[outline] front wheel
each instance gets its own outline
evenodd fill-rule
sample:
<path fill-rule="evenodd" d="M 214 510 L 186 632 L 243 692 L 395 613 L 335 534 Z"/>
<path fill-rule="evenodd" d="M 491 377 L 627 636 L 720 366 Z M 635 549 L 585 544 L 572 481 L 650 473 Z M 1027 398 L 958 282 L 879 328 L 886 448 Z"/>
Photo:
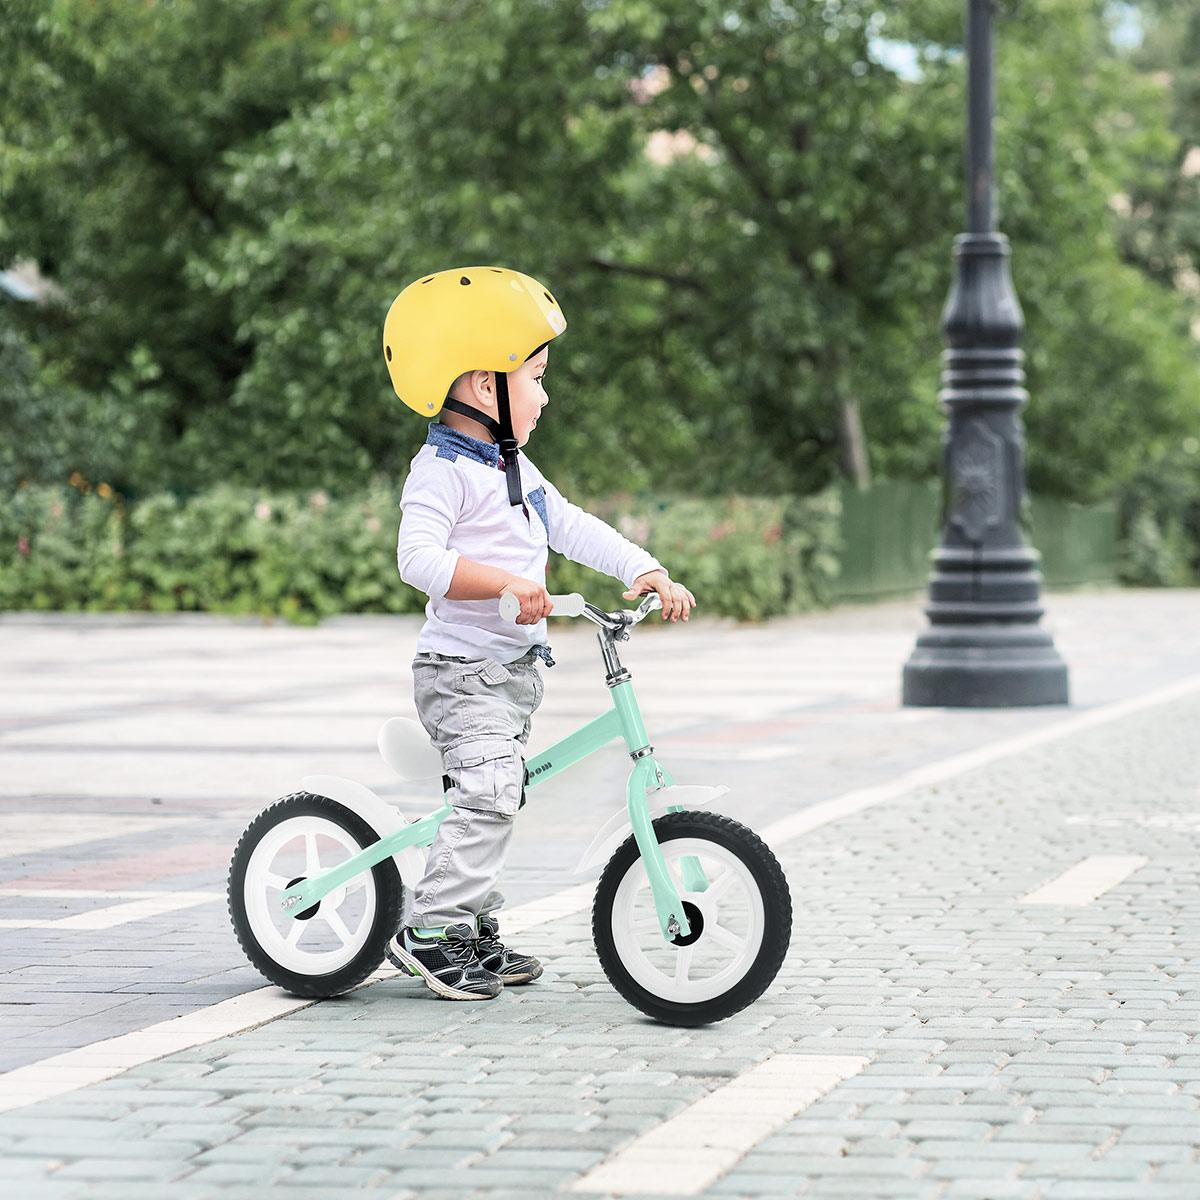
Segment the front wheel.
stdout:
<path fill-rule="evenodd" d="M 787 952 L 791 928 L 791 901 L 786 879 L 774 854 L 752 830 L 721 814 L 706 812 L 677 812 L 658 817 L 652 824 L 668 869 L 678 889 L 691 930 L 687 937 L 664 941 L 641 856 L 632 835 L 617 849 L 600 878 L 593 907 L 593 934 L 600 963 L 613 987 L 637 1009 L 668 1025 L 699 1026 L 727 1018 L 755 1001 L 774 979 Z"/>
<path fill-rule="evenodd" d="M 323 999 L 349 990 L 367 978 L 383 959 L 385 948 L 401 919 L 403 889 L 394 861 L 390 857 L 353 877 L 314 905 L 293 914 L 280 909 L 279 896 L 286 888 L 338 865 L 380 839 L 374 829 L 353 811 L 325 796 L 300 791 L 275 802 L 252 821 L 235 848 L 229 874 L 228 905 L 236 935 L 250 962 L 269 980 L 297 996 Z"/>

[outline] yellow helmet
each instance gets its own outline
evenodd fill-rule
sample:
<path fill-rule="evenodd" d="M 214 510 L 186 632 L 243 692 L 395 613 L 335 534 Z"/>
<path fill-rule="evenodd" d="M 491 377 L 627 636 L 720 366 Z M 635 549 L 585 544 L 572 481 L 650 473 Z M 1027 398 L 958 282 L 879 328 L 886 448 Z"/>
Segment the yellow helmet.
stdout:
<path fill-rule="evenodd" d="M 516 440 L 513 434 L 507 375 L 567 328 L 564 316 L 550 292 L 535 279 L 507 268 L 483 266 L 458 268 L 435 273 L 410 284 L 393 300 L 384 323 L 384 352 L 393 389 L 404 404 L 425 417 L 436 417 L 445 406 L 480 423 L 496 438 L 503 461 L 510 505 L 524 507 Z M 446 395 L 457 376 L 472 370 L 487 370 L 495 373 L 498 420 L 471 405 Z"/>
<path fill-rule="evenodd" d="M 403 404 L 426 418 L 439 415 L 454 380 L 469 370 L 489 370 L 501 375 L 515 369 L 567 328 L 563 313 L 549 290 L 536 280 L 515 270 L 491 266 L 448 269 L 422 278 L 407 286 L 392 302 L 384 322 L 384 353 L 392 386 Z"/>

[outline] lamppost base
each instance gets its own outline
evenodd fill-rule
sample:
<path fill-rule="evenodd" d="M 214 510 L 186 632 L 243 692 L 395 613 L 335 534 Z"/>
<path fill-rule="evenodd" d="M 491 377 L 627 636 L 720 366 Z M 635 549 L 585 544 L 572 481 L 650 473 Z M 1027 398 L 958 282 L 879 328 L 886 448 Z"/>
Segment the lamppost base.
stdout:
<path fill-rule="evenodd" d="M 966 707 L 1012 707 L 1067 704 L 1069 700 L 1068 671 L 1048 632 L 1035 626 L 981 623 L 931 626 L 918 637 L 916 646 L 903 671 L 902 703 L 906 706 Z"/>

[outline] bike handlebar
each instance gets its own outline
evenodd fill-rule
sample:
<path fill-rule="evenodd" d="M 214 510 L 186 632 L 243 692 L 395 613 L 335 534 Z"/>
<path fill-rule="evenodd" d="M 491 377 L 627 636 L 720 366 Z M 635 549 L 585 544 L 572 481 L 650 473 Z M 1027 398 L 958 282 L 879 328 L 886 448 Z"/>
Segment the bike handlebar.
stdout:
<path fill-rule="evenodd" d="M 620 610 L 609 614 L 587 602 L 581 594 L 573 593 L 549 596 L 553 609 L 549 616 L 584 616 L 598 624 L 615 630 L 635 625 L 651 612 L 662 608 L 661 599 L 656 591 L 647 594 L 636 610 Z M 499 599 L 499 614 L 505 621 L 515 624 L 521 610 L 520 602 L 512 592 L 503 592 Z"/>

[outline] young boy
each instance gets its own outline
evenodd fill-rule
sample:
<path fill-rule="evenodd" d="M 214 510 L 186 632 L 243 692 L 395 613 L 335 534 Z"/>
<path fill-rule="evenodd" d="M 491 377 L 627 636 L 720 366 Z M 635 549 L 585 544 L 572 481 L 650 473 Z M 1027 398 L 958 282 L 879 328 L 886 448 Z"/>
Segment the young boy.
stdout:
<path fill-rule="evenodd" d="M 403 488 L 397 557 L 400 577 L 430 596 L 413 663 L 414 697 L 420 719 L 443 758 L 447 798 L 454 811 L 438 828 L 407 924 L 393 937 L 386 954 L 395 965 L 421 977 L 438 996 L 466 1000 L 494 998 L 506 984 L 529 983 L 543 972 L 537 960 L 500 943 L 496 913 L 504 898 L 494 890 L 525 790 L 524 747 L 544 691 L 536 660 L 552 665 L 545 618 L 553 609 L 546 588 L 547 548 L 623 581 L 627 600 L 653 590 L 662 597 L 663 619 L 687 619 L 695 598 L 647 552 L 564 498 L 521 451 L 548 401 L 543 381 L 551 342 L 567 325 L 549 290 L 520 272 L 490 266 L 446 270 L 418 280 L 398 295 L 385 320 L 384 351 L 393 387 L 404 404 L 433 421 Z M 499 617 L 498 598 L 508 590 L 522 606 L 516 627 Z"/>

